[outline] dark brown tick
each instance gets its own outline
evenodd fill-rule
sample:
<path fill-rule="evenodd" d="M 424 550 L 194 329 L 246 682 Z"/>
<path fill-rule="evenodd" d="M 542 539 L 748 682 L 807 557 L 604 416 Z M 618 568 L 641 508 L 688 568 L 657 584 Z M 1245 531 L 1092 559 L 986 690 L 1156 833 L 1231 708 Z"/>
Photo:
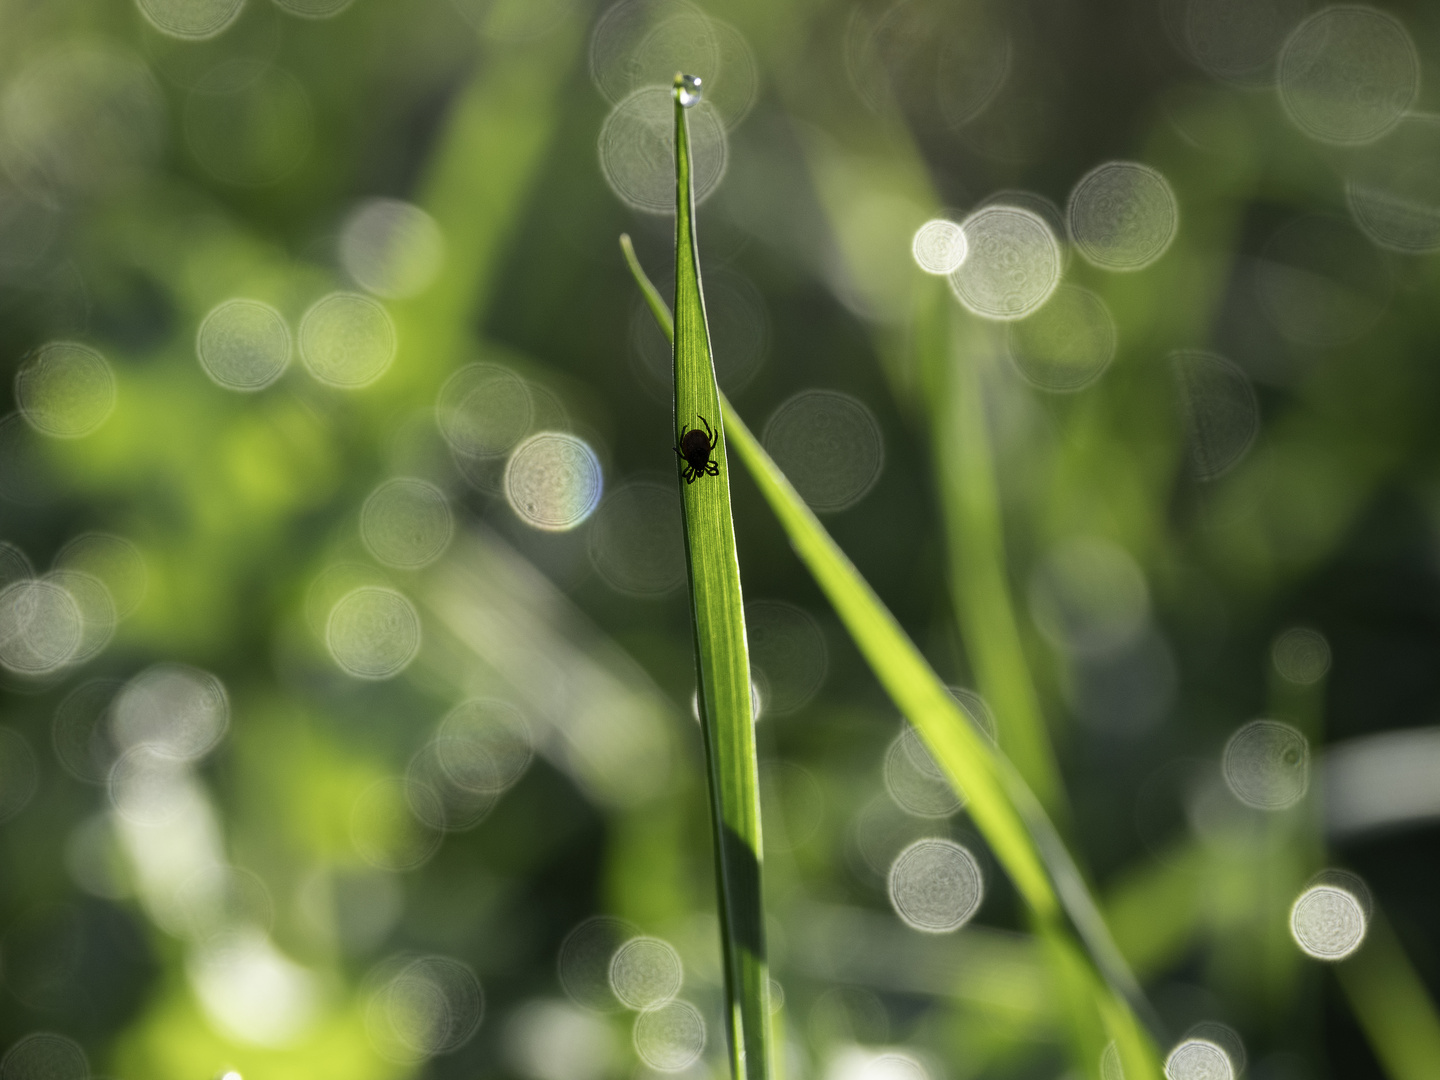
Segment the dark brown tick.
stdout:
<path fill-rule="evenodd" d="M 703 416 L 698 417 L 705 428 L 705 432 L 687 427 L 682 429 L 678 445 L 674 448 L 677 455 L 684 463 L 681 474 L 688 485 L 703 474 L 718 475 L 719 471 L 718 463 L 709 459 L 716 444 L 715 438 L 709 424 Z"/>

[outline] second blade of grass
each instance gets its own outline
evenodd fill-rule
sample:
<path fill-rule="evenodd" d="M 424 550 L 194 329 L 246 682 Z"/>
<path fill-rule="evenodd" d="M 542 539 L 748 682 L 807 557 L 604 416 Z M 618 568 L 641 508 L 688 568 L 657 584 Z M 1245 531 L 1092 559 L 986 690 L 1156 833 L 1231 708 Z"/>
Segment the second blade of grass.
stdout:
<path fill-rule="evenodd" d="M 737 555 L 734 542 L 723 417 L 711 356 L 695 237 L 687 119 L 678 77 L 675 94 L 675 138 L 677 177 L 676 280 L 674 330 L 675 434 L 678 446 L 683 428 L 711 429 L 714 435 L 710 456 L 718 471 L 712 476 L 703 471 L 680 484 L 699 682 L 698 698 L 705 743 L 717 866 L 718 901 L 724 956 L 732 1070 L 736 1079 L 761 1080 L 769 1076 L 768 1027 L 769 978 L 766 965 L 761 887 L 761 829 L 749 669 Z"/>

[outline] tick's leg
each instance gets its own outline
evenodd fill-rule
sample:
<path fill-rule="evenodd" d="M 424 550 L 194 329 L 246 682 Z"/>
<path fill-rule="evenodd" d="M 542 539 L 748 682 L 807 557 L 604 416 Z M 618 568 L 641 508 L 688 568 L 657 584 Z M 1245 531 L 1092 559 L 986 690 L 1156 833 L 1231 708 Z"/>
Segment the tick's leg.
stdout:
<path fill-rule="evenodd" d="M 687 485 L 692 484 L 696 478 L 696 473 L 692 470 L 687 470 L 681 473 Z"/>
<path fill-rule="evenodd" d="M 685 459 L 678 446 L 672 447 L 672 448 L 680 460 L 684 461 Z"/>
<path fill-rule="evenodd" d="M 711 445 L 713 447 L 715 440 L 714 435 L 707 420 L 702 416 L 698 416 L 704 426 Z"/>
<path fill-rule="evenodd" d="M 707 463 L 705 470 L 708 475 L 718 475 L 719 471 L 718 462 L 711 461 Z"/>

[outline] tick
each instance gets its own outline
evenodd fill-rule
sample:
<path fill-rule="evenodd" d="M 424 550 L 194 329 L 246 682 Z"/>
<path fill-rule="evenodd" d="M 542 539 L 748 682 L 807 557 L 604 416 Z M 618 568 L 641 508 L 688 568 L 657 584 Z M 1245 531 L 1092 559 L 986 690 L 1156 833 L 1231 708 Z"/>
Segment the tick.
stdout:
<path fill-rule="evenodd" d="M 677 455 L 685 463 L 680 473 L 688 485 L 703 474 L 718 475 L 719 471 L 718 463 L 709 459 L 716 445 L 715 437 L 707 420 L 702 416 L 698 416 L 705 428 L 705 432 L 687 427 L 682 429 L 678 445 L 674 448 Z"/>

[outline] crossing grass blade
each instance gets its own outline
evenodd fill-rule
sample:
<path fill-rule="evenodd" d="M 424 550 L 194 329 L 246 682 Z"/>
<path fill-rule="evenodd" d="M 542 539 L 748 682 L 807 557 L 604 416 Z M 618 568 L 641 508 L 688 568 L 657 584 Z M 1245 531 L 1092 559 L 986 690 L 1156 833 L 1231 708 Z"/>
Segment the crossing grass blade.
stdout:
<path fill-rule="evenodd" d="M 1011 763 L 979 734 L 893 616 L 855 568 L 717 387 L 716 396 L 725 432 L 795 548 L 888 694 L 919 734 L 953 785 L 967 795 L 969 812 L 1030 909 L 1037 928 L 1064 975 L 1066 995 L 1085 997 L 1076 1008 L 1092 1017 L 1093 1034 L 1100 1032 L 1117 1043 L 1127 1080 L 1159 1080 L 1160 1068 L 1147 1026 L 1154 1027 L 1149 1010 L 1075 864 L 1038 800 Z M 675 320 L 639 264 L 628 236 L 620 237 L 625 259 L 661 329 L 678 342 L 683 320 Z M 1085 1067 L 1095 1069 L 1104 1040 L 1082 1039 L 1093 1051 Z"/>
<path fill-rule="evenodd" d="M 769 991 L 761 891 L 762 842 L 750 680 L 738 562 L 733 533 L 723 408 L 713 368 L 694 229 L 694 205 L 686 107 L 682 103 L 682 80 L 677 75 L 674 97 L 677 198 L 674 343 L 674 437 L 678 447 L 683 429 L 709 425 L 715 436 L 710 458 L 719 471 L 683 480 L 684 460 L 676 462 L 680 487 L 699 684 L 699 701 L 709 780 L 732 1067 L 735 1080 L 765 1080 L 770 1076 Z"/>

